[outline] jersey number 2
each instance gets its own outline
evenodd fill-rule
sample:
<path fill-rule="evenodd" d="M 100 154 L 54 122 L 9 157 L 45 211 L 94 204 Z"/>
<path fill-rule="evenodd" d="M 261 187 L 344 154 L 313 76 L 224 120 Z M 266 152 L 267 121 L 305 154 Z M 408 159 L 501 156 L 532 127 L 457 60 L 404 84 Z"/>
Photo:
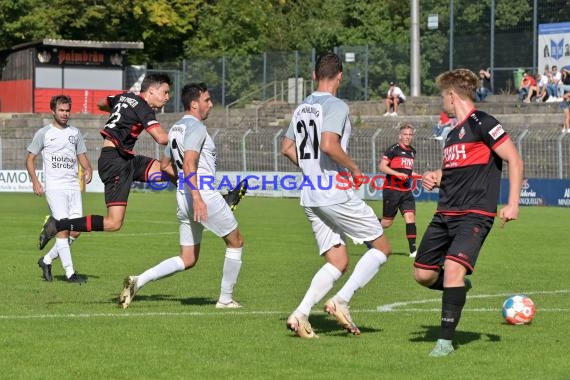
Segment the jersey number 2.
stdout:
<path fill-rule="evenodd" d="M 309 128 L 313 127 L 313 136 L 312 136 L 314 157 L 311 157 L 311 151 L 305 151 L 307 147 L 307 141 L 309 134 L 306 124 L 304 120 L 299 120 L 296 125 L 297 133 L 301 134 L 303 135 L 302 140 L 299 146 L 299 159 L 318 159 L 319 153 L 319 145 L 317 125 L 312 118 L 309 122 Z"/>

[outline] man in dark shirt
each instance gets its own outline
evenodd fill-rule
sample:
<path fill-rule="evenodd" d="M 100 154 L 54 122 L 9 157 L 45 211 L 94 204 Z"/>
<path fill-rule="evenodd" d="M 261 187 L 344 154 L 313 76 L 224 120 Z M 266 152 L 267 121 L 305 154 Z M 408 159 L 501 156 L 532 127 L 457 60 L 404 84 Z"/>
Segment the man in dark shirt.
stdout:
<path fill-rule="evenodd" d="M 464 277 L 472 273 L 482 245 L 491 229 L 496 214 L 503 160 L 508 162 L 509 180 L 509 191 L 508 202 L 500 211 L 498 215 L 503 224 L 518 218 L 523 171 L 523 162 L 513 142 L 495 118 L 474 108 L 473 100 L 478 80 L 474 73 L 464 68 L 443 73 L 437 77 L 436 82 L 441 91 L 444 112 L 459 119 L 458 125 L 449 132 L 445 142 L 442 168 L 424 173 L 422 184 L 427 191 L 439 187 L 439 201 L 436 212 L 421 241 L 414 264 L 414 276 L 418 283 L 431 289 L 443 291 L 440 336 L 430 356 L 446 356 L 453 352 L 452 340 L 466 300 L 466 292 L 470 286 L 470 281 Z"/>
<path fill-rule="evenodd" d="M 156 119 L 155 109 L 160 109 L 168 102 L 169 98 L 171 80 L 166 74 L 149 74 L 143 79 L 140 94 L 126 93 L 108 97 L 107 104 L 101 107 L 112 111 L 101 133 L 104 139 L 103 145 L 98 163 L 99 175 L 105 187 L 105 199 L 107 207 L 107 216 L 89 215 L 80 218 L 56 220 L 52 217 L 47 218 L 39 237 L 39 248 L 42 249 L 57 232 L 66 230 L 87 232 L 94 231 L 116 231 L 120 229 L 123 223 L 130 189 L 133 181 L 147 181 L 149 177 L 154 178 L 153 173 L 160 172 L 160 163 L 155 159 L 140 155 L 136 155 L 133 149 L 138 137 L 143 130 L 147 131 L 158 144 L 165 145 L 169 142 L 167 133 Z"/>
<path fill-rule="evenodd" d="M 405 124 L 400 127 L 400 131 L 397 143 L 388 148 L 379 162 L 379 170 L 387 175 L 383 188 L 383 210 L 381 224 L 384 229 L 390 228 L 399 209 L 406 223 L 406 236 L 408 240 L 410 256 L 413 259 L 416 255 L 416 235 L 415 212 L 415 201 L 412 191 L 412 185 L 417 184 L 413 177 L 413 168 L 416 152 L 411 145 L 414 133 L 414 127 L 410 124 Z"/>

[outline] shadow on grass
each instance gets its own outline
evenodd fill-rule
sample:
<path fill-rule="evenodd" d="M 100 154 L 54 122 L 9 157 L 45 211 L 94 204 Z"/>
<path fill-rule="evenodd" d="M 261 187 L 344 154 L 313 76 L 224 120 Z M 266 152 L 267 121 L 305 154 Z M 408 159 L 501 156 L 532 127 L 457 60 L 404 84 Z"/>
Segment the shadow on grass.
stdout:
<path fill-rule="evenodd" d="M 463 345 L 466 345 L 474 341 L 482 340 L 484 339 L 493 343 L 498 342 L 502 339 L 499 335 L 465 331 L 457 330 L 453 340 L 454 346 L 457 348 Z M 420 331 L 412 332 L 413 338 L 410 339 L 411 342 L 436 342 L 439 337 L 440 326 L 425 326 L 420 326 L 426 331 Z"/>
<path fill-rule="evenodd" d="M 101 277 L 100 276 L 84 274 L 85 273 L 77 273 L 78 276 L 85 278 L 87 284 L 89 281 L 91 279 L 98 279 Z M 67 277 L 64 275 L 54 275 L 53 277 L 54 281 L 58 281 L 67 282 Z M 40 277 L 43 281 L 43 277 L 40 276 Z M 69 284 L 73 284 L 75 283 L 71 283 Z"/>
<path fill-rule="evenodd" d="M 184 298 L 176 297 L 172 295 L 160 294 L 143 295 L 137 294 L 135 297 L 133 302 L 139 303 L 140 302 L 161 302 L 159 301 L 176 302 L 184 305 L 201 306 L 212 305 L 212 306 L 216 304 L 217 300 L 209 298 L 199 297 Z M 118 300 L 118 295 L 111 298 L 111 301 L 116 303 Z"/>
<path fill-rule="evenodd" d="M 311 325 L 313 328 L 317 335 L 335 336 L 342 337 L 352 337 L 353 335 L 341 327 L 334 318 L 325 314 L 312 314 L 309 318 Z M 363 326 L 357 324 L 362 334 L 369 333 L 377 333 L 383 331 L 382 329 L 377 329 L 369 327 Z M 286 323 L 287 317 L 281 317 L 280 320 L 282 320 L 284 325 Z M 296 335 L 292 335 L 292 337 L 296 337 Z"/>

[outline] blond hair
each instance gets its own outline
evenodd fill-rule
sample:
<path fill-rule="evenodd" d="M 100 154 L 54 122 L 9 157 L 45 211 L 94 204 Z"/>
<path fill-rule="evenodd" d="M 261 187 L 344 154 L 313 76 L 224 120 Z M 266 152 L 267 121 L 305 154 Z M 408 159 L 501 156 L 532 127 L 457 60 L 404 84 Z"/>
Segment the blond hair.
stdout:
<path fill-rule="evenodd" d="M 441 91 L 452 90 L 459 96 L 462 98 L 467 98 L 473 100 L 475 99 L 475 92 L 477 88 L 479 79 L 475 73 L 467 69 L 456 69 L 454 70 L 448 71 L 441 74 L 436 78 L 436 84 Z"/>

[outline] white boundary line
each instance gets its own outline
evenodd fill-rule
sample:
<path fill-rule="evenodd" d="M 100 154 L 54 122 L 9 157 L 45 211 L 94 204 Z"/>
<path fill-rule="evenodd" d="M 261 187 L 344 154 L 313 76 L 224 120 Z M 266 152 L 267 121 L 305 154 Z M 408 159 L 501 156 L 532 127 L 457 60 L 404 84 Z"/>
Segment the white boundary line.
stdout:
<path fill-rule="evenodd" d="M 488 298 L 499 297 L 507 297 L 516 294 L 534 295 L 537 294 L 563 294 L 570 293 L 570 289 L 561 289 L 563 290 L 545 291 L 535 291 L 515 293 L 504 293 L 490 294 L 476 295 L 468 296 L 468 299 Z M 412 301 L 402 302 L 398 302 L 390 304 L 378 306 L 376 311 L 381 312 L 404 311 L 406 310 L 404 309 L 393 310 L 401 306 L 406 307 L 404 306 L 423 304 L 431 303 L 436 302 L 441 302 L 441 298 L 436 299 L 428 299 Z M 493 310 L 497 309 L 463 309 L 466 311 L 474 311 Z M 412 311 L 430 311 L 432 310 L 426 309 L 406 309 Z M 542 310 L 549 310 L 548 309 L 539 309 Z"/>
<path fill-rule="evenodd" d="M 115 313 L 83 313 L 20 315 L 0 315 L 0 320 L 21 320 L 44 319 L 58 319 L 62 318 L 75 319 L 102 318 L 173 317 L 198 316 L 217 316 L 226 315 L 230 316 L 241 315 L 288 315 L 288 311 L 247 311 L 219 310 L 207 312 L 145 312 L 141 313 L 123 312 L 119 310 Z M 375 309 L 350 309 L 354 313 L 374 313 L 397 312 L 411 312 L 415 313 L 426 312 L 440 312 L 441 308 L 421 308 L 405 307 L 413 305 L 441 302 L 441 298 L 430 299 L 400 302 L 379 306 Z M 548 295 L 565 294 L 570 293 L 570 289 L 563 289 L 561 290 L 520 292 L 528 295 L 543 294 Z M 493 294 L 474 295 L 469 297 L 471 299 L 483 298 L 504 297 L 511 295 L 515 293 L 499 293 Z M 500 307 L 495 308 L 483 308 L 463 309 L 467 312 L 500 312 Z M 538 307 L 539 312 L 568 312 L 570 309 L 562 308 L 542 308 Z M 315 312 L 312 314 L 326 314 L 323 312 Z"/>

